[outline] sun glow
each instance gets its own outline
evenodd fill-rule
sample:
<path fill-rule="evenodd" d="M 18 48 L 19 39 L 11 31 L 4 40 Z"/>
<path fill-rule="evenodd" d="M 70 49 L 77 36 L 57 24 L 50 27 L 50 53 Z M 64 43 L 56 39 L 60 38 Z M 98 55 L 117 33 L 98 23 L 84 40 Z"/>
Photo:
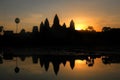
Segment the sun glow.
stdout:
<path fill-rule="evenodd" d="M 80 60 L 75 60 L 76 64 L 84 64 L 85 63 L 85 59 L 84 61 Z"/>
<path fill-rule="evenodd" d="M 73 19 L 75 23 L 75 30 L 85 30 L 88 24 L 88 19 L 89 21 L 88 17 L 87 19 L 83 17 L 74 17 Z"/>
<path fill-rule="evenodd" d="M 79 23 L 75 25 L 75 29 L 78 30 L 85 30 L 86 29 L 86 25 L 84 24 L 79 24 Z"/>
<path fill-rule="evenodd" d="M 87 68 L 86 67 L 86 60 L 81 60 L 77 59 L 79 60 L 75 60 L 75 68 L 77 71 L 83 69 Z"/>

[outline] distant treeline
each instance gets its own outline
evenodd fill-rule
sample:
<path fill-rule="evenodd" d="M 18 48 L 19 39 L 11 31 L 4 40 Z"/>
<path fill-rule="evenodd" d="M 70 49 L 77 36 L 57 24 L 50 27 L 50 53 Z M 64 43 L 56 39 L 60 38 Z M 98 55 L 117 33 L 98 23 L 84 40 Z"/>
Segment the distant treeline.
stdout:
<path fill-rule="evenodd" d="M 27 32 L 23 29 L 19 32 L 21 33 L 13 33 L 13 31 L 4 31 L 2 36 L 1 34 L 0 37 L 0 45 L 3 46 L 33 46 L 50 45 L 59 45 L 76 46 L 90 46 L 101 46 L 108 45 L 106 46 L 112 45 L 119 46 L 120 44 L 120 28 L 116 28 L 104 27 L 103 28 L 101 32 L 96 32 L 92 26 L 90 26 L 85 30 L 83 30 L 79 31 L 75 30 L 75 25 L 73 20 L 71 20 L 70 25 L 67 29 L 65 22 L 62 26 L 61 26 L 59 22 L 59 19 L 57 15 L 55 15 L 53 23 L 54 24 L 50 27 L 48 19 L 46 18 L 45 22 L 41 22 L 40 26 L 40 30 L 37 25 L 33 27 L 32 32 Z M 3 28 L 3 27 L 1 25 L 0 30 L 1 33 Z"/>

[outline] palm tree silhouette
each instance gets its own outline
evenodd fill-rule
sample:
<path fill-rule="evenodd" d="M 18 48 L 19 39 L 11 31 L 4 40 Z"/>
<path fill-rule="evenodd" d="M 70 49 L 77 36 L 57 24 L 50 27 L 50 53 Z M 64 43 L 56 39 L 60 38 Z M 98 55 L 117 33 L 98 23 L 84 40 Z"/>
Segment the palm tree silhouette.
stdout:
<path fill-rule="evenodd" d="M 18 24 L 20 23 L 20 19 L 18 18 L 15 19 L 16 27 L 16 34 L 18 29 Z"/>

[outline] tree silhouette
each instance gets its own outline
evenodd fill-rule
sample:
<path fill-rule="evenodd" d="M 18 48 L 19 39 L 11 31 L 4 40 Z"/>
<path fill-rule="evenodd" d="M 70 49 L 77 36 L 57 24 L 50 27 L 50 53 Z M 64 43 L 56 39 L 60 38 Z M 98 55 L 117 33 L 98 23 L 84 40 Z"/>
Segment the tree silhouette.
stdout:
<path fill-rule="evenodd" d="M 102 32 L 106 32 L 111 30 L 111 28 L 109 27 L 103 27 L 102 30 Z"/>
<path fill-rule="evenodd" d="M 16 34 L 18 29 L 18 24 L 20 23 L 20 19 L 18 18 L 15 19 L 16 27 Z"/>
<path fill-rule="evenodd" d="M 26 30 L 25 32 L 25 29 L 22 29 L 20 32 L 20 34 L 25 34 Z"/>
<path fill-rule="evenodd" d="M 89 27 L 85 29 L 90 32 L 95 32 L 94 28 L 92 27 L 94 26 L 87 26 Z"/>

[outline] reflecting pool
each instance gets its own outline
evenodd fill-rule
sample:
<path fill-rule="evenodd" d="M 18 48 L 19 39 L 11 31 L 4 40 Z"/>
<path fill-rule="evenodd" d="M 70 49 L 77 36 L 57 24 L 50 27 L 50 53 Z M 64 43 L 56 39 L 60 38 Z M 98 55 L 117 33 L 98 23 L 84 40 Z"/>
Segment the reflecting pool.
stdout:
<path fill-rule="evenodd" d="M 101 54 L 93 53 L 95 54 L 89 53 L 83 53 L 75 54 L 75 52 L 63 51 L 57 51 L 57 53 L 62 52 L 66 53 L 67 54 L 56 55 L 55 51 L 49 51 L 52 53 L 54 52 L 54 54 L 48 54 L 42 55 L 44 54 L 37 55 L 39 54 L 29 55 L 27 54 L 26 56 L 25 51 L 20 51 L 17 53 L 19 54 L 10 52 L 10 50 L 6 50 L 8 51 L 8 53 L 4 51 L 5 52 L 1 52 L 0 57 L 0 80 L 119 80 L 120 78 L 119 73 L 120 75 L 120 55 L 118 54 Z M 14 51 L 12 52 L 18 52 L 16 51 L 18 50 Z M 46 53 L 42 51 L 41 53 Z M 24 53 L 24 54 L 20 54 L 20 53 Z"/>

